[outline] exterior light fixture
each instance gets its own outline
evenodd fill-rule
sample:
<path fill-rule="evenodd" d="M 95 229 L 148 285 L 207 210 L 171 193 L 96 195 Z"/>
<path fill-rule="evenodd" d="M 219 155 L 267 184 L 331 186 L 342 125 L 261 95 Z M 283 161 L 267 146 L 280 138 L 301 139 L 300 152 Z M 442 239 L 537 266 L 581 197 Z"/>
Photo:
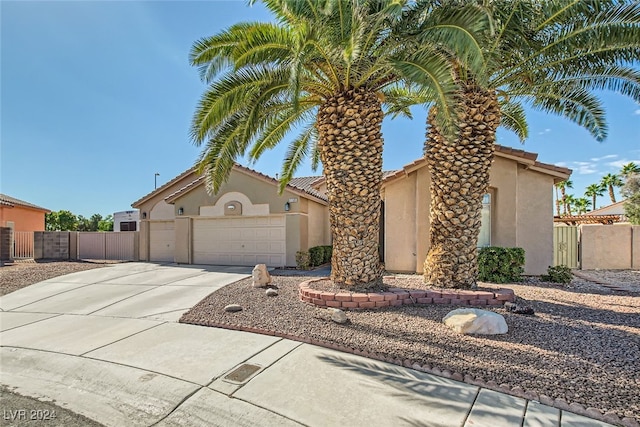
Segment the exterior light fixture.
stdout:
<path fill-rule="evenodd" d="M 178 210 L 178 215 L 183 215 L 184 211 L 183 207 L 180 207 Z"/>
<path fill-rule="evenodd" d="M 284 210 L 288 212 L 289 210 L 290 212 L 290 203 L 288 202 L 287 201 L 284 205 Z"/>
<path fill-rule="evenodd" d="M 144 212 L 142 214 L 142 219 L 146 219 L 147 218 L 147 214 L 148 213 Z"/>

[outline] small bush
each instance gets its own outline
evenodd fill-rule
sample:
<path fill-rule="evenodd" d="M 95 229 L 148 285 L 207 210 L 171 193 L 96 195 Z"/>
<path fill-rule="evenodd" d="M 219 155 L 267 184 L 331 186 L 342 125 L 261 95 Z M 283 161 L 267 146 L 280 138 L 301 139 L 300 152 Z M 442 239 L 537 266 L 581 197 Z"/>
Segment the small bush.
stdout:
<path fill-rule="evenodd" d="M 332 246 L 328 245 L 327 246 L 323 246 L 324 250 L 324 258 L 323 263 L 330 263 L 332 258 Z"/>
<path fill-rule="evenodd" d="M 571 282 L 572 275 L 571 270 L 568 266 L 564 265 L 557 266 L 549 266 L 547 270 L 547 274 L 540 276 L 541 280 L 548 282 L 561 283 L 566 284 Z"/>
<path fill-rule="evenodd" d="M 516 282 L 521 280 L 521 276 L 524 271 L 525 254 L 524 249 L 520 248 L 485 247 L 480 249 L 478 259 L 478 265 L 479 271 L 478 280 L 487 282 L 500 283 Z"/>
<path fill-rule="evenodd" d="M 309 252 L 305 251 L 297 251 L 296 254 L 296 259 L 297 269 L 304 270 L 308 270 L 310 267 L 310 257 Z"/>
<path fill-rule="evenodd" d="M 311 266 L 317 266 L 323 264 L 324 260 L 324 247 L 322 246 L 317 246 L 309 249 L 310 261 Z"/>

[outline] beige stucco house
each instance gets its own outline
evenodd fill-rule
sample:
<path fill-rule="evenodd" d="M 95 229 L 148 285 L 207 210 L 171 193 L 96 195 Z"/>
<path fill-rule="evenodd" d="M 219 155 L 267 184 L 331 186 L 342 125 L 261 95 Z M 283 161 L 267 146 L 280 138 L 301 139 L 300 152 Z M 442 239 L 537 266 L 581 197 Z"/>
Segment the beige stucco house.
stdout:
<path fill-rule="evenodd" d="M 315 246 L 331 244 L 326 189 L 323 177 L 294 178 L 281 196 L 277 194 L 278 180 L 236 164 L 227 182 L 215 196 L 208 195 L 204 178 L 197 175 L 194 169 L 190 169 L 131 205 L 140 210 L 141 226 L 140 258 L 144 260 L 196 264 L 249 265 L 265 263 L 271 266 L 296 266 L 295 252 Z M 524 248 L 526 253 L 525 274 L 543 274 L 553 260 L 553 184 L 568 179 L 571 170 L 538 162 L 536 154 L 497 145 L 491 173 L 490 189 L 483 202 L 483 225 L 479 245 L 488 245 Z M 430 180 L 426 162 L 419 159 L 400 170 L 385 173 L 381 194 L 383 205 L 381 220 L 381 255 L 388 271 L 420 273 L 429 245 L 429 230 Z"/>
<path fill-rule="evenodd" d="M 237 164 L 233 169 L 229 179 L 215 196 L 208 195 L 204 178 L 196 174 L 195 169 L 190 169 L 131 205 L 140 210 L 141 226 L 140 258 L 144 260 L 193 264 L 250 265 L 262 263 L 272 266 L 296 266 L 296 252 L 320 245 L 331 244 L 326 196 L 309 185 L 314 179 L 297 179 L 288 185 L 282 195 L 277 193 L 278 181 L 265 175 Z"/>

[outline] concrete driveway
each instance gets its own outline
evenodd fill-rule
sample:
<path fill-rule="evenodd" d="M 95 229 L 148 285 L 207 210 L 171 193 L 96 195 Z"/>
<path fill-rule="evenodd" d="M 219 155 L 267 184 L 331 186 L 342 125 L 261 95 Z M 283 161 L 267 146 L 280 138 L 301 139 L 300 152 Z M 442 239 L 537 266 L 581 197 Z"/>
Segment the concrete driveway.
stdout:
<path fill-rule="evenodd" d="M 602 426 L 606 424 L 568 412 L 463 383 L 368 359 L 276 337 L 176 323 L 183 313 L 217 288 L 249 276 L 251 268 L 237 267 L 186 266 L 128 263 L 67 275 L 36 284 L 0 298 L 0 383 L 20 394 L 46 400 L 54 399 L 58 405 L 108 426 L 256 426 L 330 426 L 337 425 L 364 426 L 418 425 L 429 426 Z"/>

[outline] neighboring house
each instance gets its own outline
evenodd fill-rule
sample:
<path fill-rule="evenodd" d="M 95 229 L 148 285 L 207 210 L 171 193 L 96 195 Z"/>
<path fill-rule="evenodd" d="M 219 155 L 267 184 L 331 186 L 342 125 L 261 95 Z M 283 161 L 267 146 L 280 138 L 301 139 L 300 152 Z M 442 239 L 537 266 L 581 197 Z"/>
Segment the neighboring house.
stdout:
<path fill-rule="evenodd" d="M 250 265 L 265 263 L 271 266 L 296 266 L 295 256 L 297 251 L 331 243 L 326 186 L 322 177 L 293 178 L 281 196 L 277 194 L 278 180 L 236 164 L 227 182 L 214 197 L 206 192 L 205 180 L 192 168 L 131 205 L 141 211 L 141 233 L 140 256 L 142 260 L 202 264 Z M 483 201 L 482 226 L 479 246 L 524 247 L 526 254 L 525 274 L 542 274 L 553 261 L 553 185 L 569 178 L 571 170 L 538 162 L 536 154 L 496 145 L 489 190 Z M 381 192 L 383 211 L 381 217 L 381 255 L 388 271 L 421 273 L 429 245 L 430 178 L 425 159 L 419 159 L 400 170 L 385 173 Z"/>
<path fill-rule="evenodd" d="M 41 207 L 0 193 L 0 226 L 12 228 L 15 231 L 45 231 L 45 214 L 50 213 L 50 210 Z"/>
<path fill-rule="evenodd" d="M 621 200 L 621 201 L 596 209 L 585 214 L 590 216 L 601 215 L 625 215 L 624 205 L 627 200 Z"/>

